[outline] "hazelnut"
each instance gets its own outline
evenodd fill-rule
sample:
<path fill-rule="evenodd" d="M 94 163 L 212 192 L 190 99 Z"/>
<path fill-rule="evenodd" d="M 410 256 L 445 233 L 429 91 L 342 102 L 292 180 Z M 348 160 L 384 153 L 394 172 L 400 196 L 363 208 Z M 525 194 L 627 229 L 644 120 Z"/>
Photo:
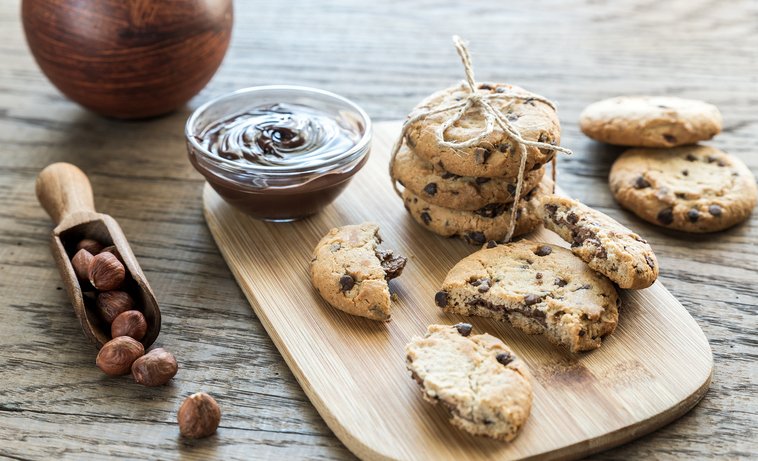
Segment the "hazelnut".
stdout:
<path fill-rule="evenodd" d="M 119 287 L 123 282 L 125 278 L 125 268 L 115 255 L 109 252 L 102 252 L 93 258 L 89 270 L 89 279 L 92 285 L 97 289 L 103 291 L 113 290 Z"/>
<path fill-rule="evenodd" d="M 150 387 L 163 385 L 176 375 L 178 368 L 176 360 L 173 354 L 161 348 L 156 348 L 136 360 L 132 365 L 131 369 L 135 382 Z"/>
<path fill-rule="evenodd" d="M 217 402 L 209 395 L 203 392 L 199 392 L 187 397 L 180 406 L 177 417 L 181 435 L 192 438 L 202 438 L 214 434 L 220 422 L 221 414 Z"/>
<path fill-rule="evenodd" d="M 83 239 L 77 244 L 76 249 L 79 250 L 84 249 L 93 255 L 95 255 L 101 252 L 103 248 L 103 245 L 97 241 L 93 239 Z"/>
<path fill-rule="evenodd" d="M 110 376 L 119 376 L 129 373 L 132 365 L 135 360 L 144 354 L 144 348 L 142 344 L 131 337 L 122 336 L 113 339 L 105 344 L 100 350 L 97 355 L 96 362 L 97 366 L 106 374 Z"/>
<path fill-rule="evenodd" d="M 111 245 L 102 249 L 101 252 L 106 252 L 111 253 L 116 256 L 119 261 L 123 264 L 124 262 L 122 257 L 115 245 Z"/>
<path fill-rule="evenodd" d="M 83 281 L 89 281 L 89 268 L 94 257 L 88 250 L 84 249 L 80 249 L 74 256 L 71 261 L 74 271 L 78 278 Z"/>
<path fill-rule="evenodd" d="M 127 310 L 117 315 L 111 325 L 111 337 L 114 338 L 121 336 L 129 336 L 139 341 L 145 336 L 147 329 L 147 323 L 144 316 L 140 311 L 134 310 Z M 118 292 L 105 292 L 103 295 L 110 293 L 120 293 Z"/>
<path fill-rule="evenodd" d="M 102 317 L 108 324 L 112 324 L 119 315 L 127 311 L 133 310 L 134 306 L 134 302 L 131 296 L 127 293 L 123 291 L 109 291 L 105 292 L 99 293 L 97 299 L 97 307 Z"/>

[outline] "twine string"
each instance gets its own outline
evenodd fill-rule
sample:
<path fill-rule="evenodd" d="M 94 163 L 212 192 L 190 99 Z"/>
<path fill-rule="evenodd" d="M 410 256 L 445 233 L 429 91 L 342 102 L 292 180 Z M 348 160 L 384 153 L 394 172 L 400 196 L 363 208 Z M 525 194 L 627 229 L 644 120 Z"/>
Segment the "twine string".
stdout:
<path fill-rule="evenodd" d="M 428 117 L 442 113 L 456 111 L 454 115 L 440 124 L 435 133 L 439 145 L 458 151 L 465 148 L 476 146 L 498 128 L 517 144 L 520 160 L 515 194 L 508 231 L 503 241 L 510 241 L 514 233 L 519 202 L 523 187 L 527 156 L 527 147 L 551 150 L 571 155 L 572 151 L 563 147 L 539 141 L 526 140 L 499 109 L 492 105 L 491 100 L 508 99 L 511 103 L 515 100 L 536 100 L 548 105 L 555 111 L 555 104 L 546 98 L 532 93 L 516 93 L 504 87 L 499 87 L 497 93 L 483 95 L 477 92 L 477 86 L 468 48 L 463 40 L 456 34 L 453 41 L 464 68 L 466 85 L 469 91 L 463 101 L 443 107 L 421 111 L 412 115 L 404 122 L 400 135 L 391 152 L 390 173 L 396 193 L 401 196 L 392 170 L 395 159 L 405 140 L 409 128 L 415 123 Z M 485 118 L 485 127 L 479 134 L 469 139 L 461 141 L 452 141 L 445 138 L 447 130 L 459 121 L 474 107 L 481 107 Z M 553 191 L 555 186 L 556 172 L 556 159 L 554 155 L 552 163 Z"/>

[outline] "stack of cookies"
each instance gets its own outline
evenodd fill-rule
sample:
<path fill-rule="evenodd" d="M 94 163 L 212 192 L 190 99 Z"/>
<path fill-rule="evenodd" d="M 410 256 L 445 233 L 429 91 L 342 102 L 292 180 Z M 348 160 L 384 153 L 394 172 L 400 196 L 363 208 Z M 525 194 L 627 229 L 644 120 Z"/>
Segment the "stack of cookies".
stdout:
<path fill-rule="evenodd" d="M 660 226 L 687 232 L 699 233 L 720 231 L 746 220 L 758 201 L 758 193 L 755 177 L 740 159 L 713 147 L 694 144 L 701 141 L 710 139 L 721 131 L 722 119 L 719 110 L 714 106 L 700 101 L 671 97 L 618 97 L 597 102 L 587 107 L 581 115 L 580 123 L 582 131 L 593 139 L 611 144 L 633 147 L 618 158 L 611 169 L 609 181 L 612 192 L 619 203 L 645 220 Z"/>
<path fill-rule="evenodd" d="M 525 234 L 538 226 L 540 220 L 534 211 L 536 200 L 551 190 L 549 179 L 543 180 L 545 164 L 552 160 L 555 150 L 529 146 L 525 148 L 526 164 L 520 197 L 515 197 L 521 160 L 520 146 L 509 134 L 497 127 L 485 136 L 480 137 L 488 122 L 486 112 L 478 105 L 474 105 L 455 122 L 448 126 L 448 122 L 455 113 L 449 111 L 434 113 L 436 109 L 458 104 L 471 95 L 467 84 L 460 84 L 433 94 L 418 105 L 408 117 L 413 121 L 417 114 L 430 113 L 406 126 L 404 143 L 393 158 L 390 168 L 392 178 L 404 188 L 401 192 L 406 208 L 416 221 L 434 233 L 448 237 L 456 236 L 470 243 L 481 245 L 491 240 L 502 241 L 510 229 L 513 206 L 517 207 L 513 236 Z M 477 94 L 502 113 L 523 139 L 557 145 L 560 141 L 560 127 L 555 108 L 545 100 L 515 86 L 493 83 L 477 84 Z M 447 142 L 460 143 L 479 138 L 478 142 L 466 147 L 451 148 L 441 141 L 440 131 Z"/>

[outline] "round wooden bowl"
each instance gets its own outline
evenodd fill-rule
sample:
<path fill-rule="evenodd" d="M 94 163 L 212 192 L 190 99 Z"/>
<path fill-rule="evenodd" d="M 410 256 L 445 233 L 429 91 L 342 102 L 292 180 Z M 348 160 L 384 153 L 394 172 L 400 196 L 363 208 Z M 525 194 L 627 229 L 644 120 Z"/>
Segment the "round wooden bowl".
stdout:
<path fill-rule="evenodd" d="M 143 118 L 165 114 L 181 106 L 204 87 L 221 64 L 230 40 L 233 20 L 232 0 L 64 0 L 22 0 L 22 20 L 28 44 L 42 71 L 61 92 L 83 106 L 103 115 L 118 118 Z"/>

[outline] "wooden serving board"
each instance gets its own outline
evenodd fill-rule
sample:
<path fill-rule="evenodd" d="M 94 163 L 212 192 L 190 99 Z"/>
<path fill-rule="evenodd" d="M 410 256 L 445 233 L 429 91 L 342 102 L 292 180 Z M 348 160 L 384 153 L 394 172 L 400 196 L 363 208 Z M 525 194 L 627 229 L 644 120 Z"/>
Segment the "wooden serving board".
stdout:
<path fill-rule="evenodd" d="M 595 351 L 575 356 L 550 344 L 542 336 L 528 336 L 502 322 L 443 314 L 432 300 L 449 268 L 477 248 L 457 240 L 441 238 L 427 231 L 410 218 L 392 190 L 388 174 L 389 151 L 400 127 L 396 122 L 376 125 L 371 159 L 335 203 L 316 216 L 296 223 L 276 224 L 254 220 L 232 209 L 206 184 L 204 199 L 206 220 L 223 255 L 254 310 L 316 409 L 343 443 L 358 456 L 365 459 L 519 459 L 537 457 L 548 459 L 576 458 L 629 441 L 666 424 L 690 410 L 704 395 L 710 382 L 713 364 L 711 351 L 704 334 L 685 309 L 659 282 L 644 291 L 624 291 L 618 329 Z M 431 323 L 453 324 L 463 320 L 473 323 L 476 333 L 487 332 L 503 339 L 528 363 L 534 377 L 534 403 L 531 415 L 515 442 L 505 443 L 467 435 L 450 425 L 444 408 L 423 402 L 419 388 L 405 368 L 404 346 L 412 336 L 423 334 Z M 379 323 L 345 314 L 327 305 L 309 283 L 308 267 L 313 247 L 330 228 L 367 221 L 379 222 L 385 245 L 410 258 L 403 275 L 390 283 L 397 296 L 390 323 Z M 529 237 L 534 240 L 566 244 L 543 228 Z"/>

